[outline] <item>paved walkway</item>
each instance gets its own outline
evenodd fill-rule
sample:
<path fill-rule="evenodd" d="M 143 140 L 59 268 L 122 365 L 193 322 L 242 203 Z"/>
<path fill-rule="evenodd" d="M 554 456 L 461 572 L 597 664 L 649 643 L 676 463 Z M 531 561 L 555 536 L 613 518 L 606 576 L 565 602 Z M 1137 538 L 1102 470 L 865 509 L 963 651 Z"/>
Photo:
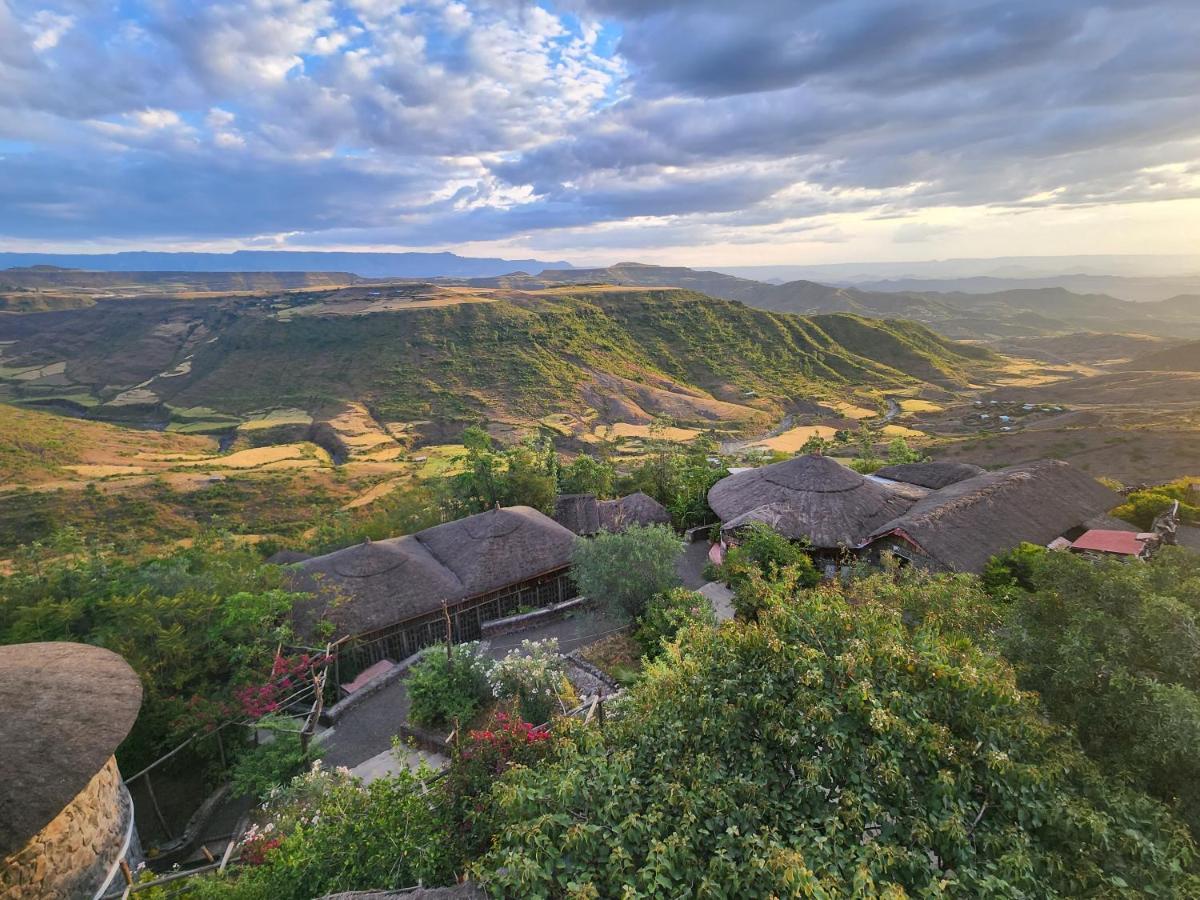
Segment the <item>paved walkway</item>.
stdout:
<path fill-rule="evenodd" d="M 697 591 L 708 582 L 703 573 L 704 569 L 708 562 L 708 556 L 709 542 L 705 539 L 687 544 L 684 552 L 677 562 L 676 567 L 677 574 L 684 586 Z"/>
<path fill-rule="evenodd" d="M 383 751 L 350 769 L 351 773 L 368 783 L 380 778 L 397 774 L 404 768 L 415 773 L 423 764 L 438 771 L 449 763 L 448 757 L 422 750 L 409 748 L 398 754 L 391 749 Z"/>
<path fill-rule="evenodd" d="M 326 749 L 324 761 L 327 766 L 345 766 L 353 770 L 383 756 L 390 754 L 393 736 L 398 733 L 400 724 L 406 720 L 411 704 L 404 679 L 399 679 L 350 709 L 322 741 Z M 568 653 L 624 627 L 621 622 L 598 611 L 579 613 L 537 628 L 495 638 L 490 641 L 486 651 L 490 658 L 499 659 L 526 640 L 537 641 L 553 638 L 558 639 L 560 652 Z"/>
<path fill-rule="evenodd" d="M 735 613 L 733 602 L 734 592 L 722 583 L 716 582 L 709 582 L 699 588 L 699 592 L 711 602 L 718 622 L 733 620 Z"/>

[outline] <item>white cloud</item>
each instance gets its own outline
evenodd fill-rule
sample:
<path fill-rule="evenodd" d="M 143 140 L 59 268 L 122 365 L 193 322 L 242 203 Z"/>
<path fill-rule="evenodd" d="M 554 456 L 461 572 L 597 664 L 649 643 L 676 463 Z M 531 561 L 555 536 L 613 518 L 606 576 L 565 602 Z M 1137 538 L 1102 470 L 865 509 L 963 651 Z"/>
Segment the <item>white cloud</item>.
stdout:
<path fill-rule="evenodd" d="M 33 49 L 40 53 L 52 49 L 57 46 L 65 34 L 72 29 L 76 21 L 74 16 L 61 14 L 48 10 L 40 10 L 32 16 L 27 27 L 33 38 L 32 43 Z"/>

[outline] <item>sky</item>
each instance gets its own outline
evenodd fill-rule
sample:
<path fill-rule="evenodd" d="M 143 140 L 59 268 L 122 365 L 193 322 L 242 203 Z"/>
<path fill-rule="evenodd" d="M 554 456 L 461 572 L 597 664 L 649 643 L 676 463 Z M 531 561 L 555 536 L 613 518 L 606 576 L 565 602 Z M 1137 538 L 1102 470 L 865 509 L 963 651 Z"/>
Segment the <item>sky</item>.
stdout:
<path fill-rule="evenodd" d="M 1195 0 L 1092 0 L 563 0 L 556 2 L 445 0 L 0 0 L 0 250 L 233 249 L 449 249 L 469 255 L 538 256 L 595 265 L 621 260 L 736 265 L 1092 253 L 1197 253 L 1200 249 L 1200 19 Z"/>

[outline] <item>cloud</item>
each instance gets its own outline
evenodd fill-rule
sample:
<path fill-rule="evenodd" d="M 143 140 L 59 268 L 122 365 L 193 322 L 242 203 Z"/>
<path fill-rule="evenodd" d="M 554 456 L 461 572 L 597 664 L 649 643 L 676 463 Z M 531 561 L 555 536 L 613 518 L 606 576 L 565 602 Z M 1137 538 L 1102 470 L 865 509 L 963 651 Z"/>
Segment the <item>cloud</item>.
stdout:
<path fill-rule="evenodd" d="M 126 0 L 119 5 L 67 0 L 0 0 L 0 141 L 8 141 L 0 171 L 1 238 L 46 240 L 279 239 L 310 246 L 360 243 L 422 246 L 506 240 L 550 247 L 656 246 L 853 240 L 840 216 L 907 219 L 889 232 L 894 243 L 930 242 L 949 236 L 930 209 L 985 208 L 1012 215 L 1043 208 L 1090 208 L 1200 197 L 1200 68 L 1194 64 L 1200 26 L 1190 0 L 1009 0 L 848 0 L 808 3 L 779 0 L 561 0 L 558 6 L 514 0 L 211 0 Z"/>

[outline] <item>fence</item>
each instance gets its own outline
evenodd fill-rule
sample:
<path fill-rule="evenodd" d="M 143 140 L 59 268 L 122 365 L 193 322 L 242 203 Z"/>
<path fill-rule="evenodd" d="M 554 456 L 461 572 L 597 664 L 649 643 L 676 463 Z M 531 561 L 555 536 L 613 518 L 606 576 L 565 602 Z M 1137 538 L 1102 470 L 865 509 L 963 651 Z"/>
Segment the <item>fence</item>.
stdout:
<path fill-rule="evenodd" d="M 457 605 L 416 617 L 339 642 L 335 659 L 334 682 L 339 685 L 350 682 L 362 671 L 383 660 L 397 661 L 410 657 L 423 648 L 446 641 L 446 614 L 450 616 L 451 640 L 456 643 L 481 639 L 483 622 L 513 615 L 523 608 L 538 609 L 571 599 L 577 594 L 568 567 L 548 572 L 522 583 L 471 598 Z"/>

